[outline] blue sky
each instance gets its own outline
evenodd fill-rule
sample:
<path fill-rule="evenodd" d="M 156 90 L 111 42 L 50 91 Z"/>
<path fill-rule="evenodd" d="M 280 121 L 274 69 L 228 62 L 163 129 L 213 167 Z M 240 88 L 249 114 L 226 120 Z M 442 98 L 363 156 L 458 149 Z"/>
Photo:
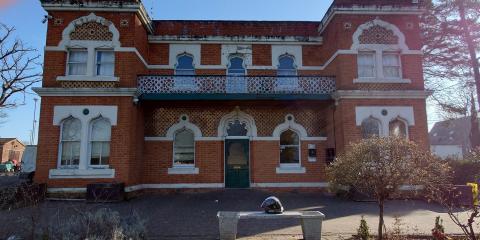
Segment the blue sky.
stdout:
<path fill-rule="evenodd" d="M 293 20 L 316 21 L 320 21 L 333 0 L 242 0 L 240 5 L 238 1 L 216 0 L 144 0 L 145 6 L 151 17 L 155 19 L 176 19 L 193 20 L 198 19 L 221 20 Z M 0 22 L 16 28 L 16 36 L 32 47 L 38 49 L 41 55 L 45 45 L 46 25 L 41 22 L 45 13 L 38 0 L 16 0 L 13 4 L 4 8 L 0 8 Z M 33 98 L 39 96 L 27 95 L 26 104 L 15 109 L 7 110 L 9 116 L 6 123 L 0 126 L 0 137 L 17 137 L 21 140 L 28 142 L 32 126 L 34 105 Z"/>

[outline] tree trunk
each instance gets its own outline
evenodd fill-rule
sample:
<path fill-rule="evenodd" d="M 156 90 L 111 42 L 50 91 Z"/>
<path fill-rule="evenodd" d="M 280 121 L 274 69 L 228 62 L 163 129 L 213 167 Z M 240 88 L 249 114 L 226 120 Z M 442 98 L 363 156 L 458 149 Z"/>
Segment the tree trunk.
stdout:
<path fill-rule="evenodd" d="M 384 219 L 384 200 L 382 199 L 380 199 L 378 203 L 379 209 L 379 216 L 378 233 L 378 239 L 381 240 L 383 239 L 383 235 Z"/>
<path fill-rule="evenodd" d="M 473 42 L 469 27 L 466 20 L 465 5 L 465 0 L 459 0 L 459 13 L 461 21 L 460 22 L 463 32 L 465 40 L 467 44 L 468 49 L 470 56 L 470 60 L 473 70 L 477 93 L 479 103 L 480 105 L 480 74 L 479 63 L 477 59 L 476 48 Z"/>

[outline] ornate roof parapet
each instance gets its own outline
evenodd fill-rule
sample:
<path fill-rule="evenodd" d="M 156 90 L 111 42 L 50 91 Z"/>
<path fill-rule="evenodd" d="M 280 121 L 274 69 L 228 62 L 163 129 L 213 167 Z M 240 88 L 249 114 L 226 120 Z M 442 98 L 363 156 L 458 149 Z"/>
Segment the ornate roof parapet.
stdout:
<path fill-rule="evenodd" d="M 418 15 L 424 13 L 424 0 L 335 0 L 327 11 L 320 24 L 318 31 L 321 33 L 323 32 L 329 23 L 336 14 L 409 14 Z"/>
<path fill-rule="evenodd" d="M 52 11 L 89 11 L 110 12 L 108 11 L 117 12 L 129 12 L 136 13 L 149 32 L 153 34 L 152 20 L 148 14 L 141 0 L 40 0 L 42 6 L 47 12 Z"/>

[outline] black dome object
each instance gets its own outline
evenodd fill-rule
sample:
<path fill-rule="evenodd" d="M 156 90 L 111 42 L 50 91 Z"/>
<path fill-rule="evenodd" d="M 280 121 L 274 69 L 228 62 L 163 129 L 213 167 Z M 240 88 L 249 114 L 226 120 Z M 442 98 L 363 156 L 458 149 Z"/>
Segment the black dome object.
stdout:
<path fill-rule="evenodd" d="M 264 209 L 266 213 L 271 214 L 280 214 L 284 212 L 284 209 L 282 204 L 278 198 L 273 196 L 266 198 L 261 205 L 261 209 L 262 207 Z"/>

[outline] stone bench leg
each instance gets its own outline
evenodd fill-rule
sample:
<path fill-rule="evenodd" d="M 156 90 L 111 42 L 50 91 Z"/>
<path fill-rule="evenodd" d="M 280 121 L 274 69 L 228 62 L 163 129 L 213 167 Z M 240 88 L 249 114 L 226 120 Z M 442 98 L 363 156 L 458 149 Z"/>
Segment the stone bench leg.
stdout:
<path fill-rule="evenodd" d="M 324 219 L 318 218 L 303 218 L 301 221 L 303 236 L 304 240 L 320 240 L 321 238 L 321 234 L 322 220 Z"/>
<path fill-rule="evenodd" d="M 220 240 L 234 240 L 236 239 L 237 231 L 238 218 L 236 214 L 235 214 L 231 216 L 225 215 L 219 216 L 219 224 Z"/>

